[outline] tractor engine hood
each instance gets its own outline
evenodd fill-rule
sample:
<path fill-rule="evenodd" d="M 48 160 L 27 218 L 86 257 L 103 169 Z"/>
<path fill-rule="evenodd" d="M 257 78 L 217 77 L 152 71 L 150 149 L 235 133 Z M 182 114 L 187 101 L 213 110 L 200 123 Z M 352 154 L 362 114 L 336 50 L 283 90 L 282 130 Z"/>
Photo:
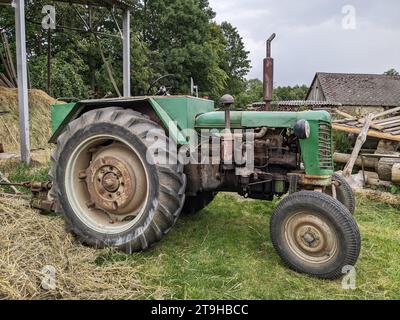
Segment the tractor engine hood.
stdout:
<path fill-rule="evenodd" d="M 331 117 L 329 113 L 325 111 L 315 111 L 293 112 L 268 112 L 246 111 L 233 111 L 231 114 L 231 128 L 234 129 L 268 127 L 273 128 L 293 128 L 297 121 L 302 120 L 331 122 Z M 225 112 L 210 112 L 199 115 L 196 119 L 195 125 L 196 129 L 223 129 L 225 125 Z"/>

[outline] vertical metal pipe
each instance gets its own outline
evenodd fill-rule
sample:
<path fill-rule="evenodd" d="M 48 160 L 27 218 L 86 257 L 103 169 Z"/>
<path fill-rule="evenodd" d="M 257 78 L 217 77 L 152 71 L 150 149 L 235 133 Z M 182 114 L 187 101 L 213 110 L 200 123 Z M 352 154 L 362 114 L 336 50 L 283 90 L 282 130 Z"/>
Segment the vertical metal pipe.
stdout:
<path fill-rule="evenodd" d="M 271 102 L 273 98 L 273 91 L 274 69 L 274 61 L 271 57 L 271 42 L 273 41 L 276 36 L 275 32 L 267 41 L 266 46 L 266 58 L 264 59 L 263 80 L 263 93 L 265 104 L 265 110 L 269 110 L 271 105 Z"/>
<path fill-rule="evenodd" d="M 48 38 L 47 57 L 47 90 L 49 95 L 52 96 L 52 92 L 51 77 L 51 55 L 51 30 L 49 27 L 48 32 Z"/>
<path fill-rule="evenodd" d="M 230 105 L 225 105 L 225 128 L 226 130 L 230 130 L 231 128 L 230 110 Z"/>
<path fill-rule="evenodd" d="M 124 97 L 131 97 L 131 64 L 130 57 L 131 53 L 130 48 L 130 10 L 124 10 L 123 17 L 123 93 Z"/>
<path fill-rule="evenodd" d="M 25 19 L 24 10 L 25 12 L 24 0 L 15 0 L 15 13 L 16 35 L 17 70 L 18 85 L 19 120 L 21 153 L 21 158 L 23 162 L 29 165 L 31 160 L 30 151 L 29 121 L 28 89 L 27 65 L 26 46 Z"/>

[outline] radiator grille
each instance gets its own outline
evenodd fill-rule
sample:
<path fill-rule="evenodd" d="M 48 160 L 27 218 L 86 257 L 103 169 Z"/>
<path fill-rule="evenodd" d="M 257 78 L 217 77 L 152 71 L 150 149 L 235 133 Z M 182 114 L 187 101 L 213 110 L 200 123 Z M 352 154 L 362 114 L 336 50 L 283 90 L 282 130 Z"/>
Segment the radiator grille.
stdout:
<path fill-rule="evenodd" d="M 322 170 L 333 170 L 332 149 L 331 124 L 327 122 L 320 121 L 319 126 L 319 142 L 318 146 L 319 150 L 319 168 Z"/>

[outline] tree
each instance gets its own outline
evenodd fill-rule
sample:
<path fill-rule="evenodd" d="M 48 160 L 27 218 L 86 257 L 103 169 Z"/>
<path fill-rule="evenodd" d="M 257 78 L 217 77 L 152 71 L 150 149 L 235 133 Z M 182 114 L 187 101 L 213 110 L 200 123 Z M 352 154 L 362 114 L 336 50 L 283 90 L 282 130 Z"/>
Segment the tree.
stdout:
<path fill-rule="evenodd" d="M 158 85 L 164 84 L 172 87 L 171 94 L 189 94 L 190 78 L 193 77 L 200 90 L 200 94 L 217 100 L 225 91 L 236 94 L 246 89 L 245 77 L 249 70 L 250 64 L 241 38 L 236 28 L 227 23 L 219 25 L 214 22 L 215 14 L 207 0 L 130 0 L 133 7 L 131 29 L 132 40 L 131 55 L 132 94 L 139 95 L 146 94 L 150 84 L 161 76 L 173 73 L 173 77 L 163 79 Z M 95 38 L 91 32 L 83 30 L 85 26 L 72 5 L 56 2 L 57 28 L 51 35 L 52 78 L 54 96 L 73 96 L 77 98 L 102 97 L 111 91 L 116 95 L 107 70 L 99 51 L 99 47 Z M 41 28 L 42 2 L 35 0 L 31 0 L 26 3 L 26 21 L 29 74 L 31 82 L 35 88 L 46 89 L 47 65 L 48 31 Z M 98 35 L 107 64 L 111 67 L 118 89 L 122 92 L 122 41 L 116 37 Z M 121 24 L 122 19 L 120 10 L 111 11 L 103 8 L 92 7 L 90 17 L 93 29 L 98 32 L 106 32 L 114 36 L 119 34 L 119 30 L 115 23 L 114 18 Z M 15 54 L 14 23 L 14 9 L 0 6 L 0 28 L 5 28 Z M 85 20 L 90 21 L 87 7 L 75 5 L 76 9 Z"/>
<path fill-rule="evenodd" d="M 307 94 L 309 89 L 308 86 L 304 85 L 301 86 L 297 85 L 293 87 L 288 86 L 286 87 L 278 87 L 274 89 L 273 96 L 273 100 L 276 101 L 300 100 L 305 100 Z"/>
<path fill-rule="evenodd" d="M 236 100 L 235 107 L 237 108 L 244 109 L 251 104 L 257 102 L 262 102 L 263 98 L 263 84 L 261 80 L 257 79 L 252 79 L 245 82 L 245 90 L 240 93 L 236 96 Z"/>
<path fill-rule="evenodd" d="M 238 108 L 244 109 L 252 103 L 261 102 L 263 101 L 263 84 L 261 80 L 257 79 L 254 79 L 246 81 L 246 89 L 241 93 L 236 96 L 236 101 L 235 106 Z M 299 100 L 304 100 L 306 96 L 309 88 L 305 85 L 299 86 L 298 85 L 293 87 L 288 86 L 286 87 L 280 87 L 274 88 L 273 95 L 273 100 L 276 101 Z"/>
<path fill-rule="evenodd" d="M 393 68 L 389 70 L 384 73 L 384 75 L 395 76 L 399 76 L 400 74 L 398 71 Z"/>
<path fill-rule="evenodd" d="M 230 94 L 236 95 L 243 91 L 246 87 L 245 76 L 250 72 L 250 60 L 248 59 L 249 53 L 245 48 L 242 37 L 240 35 L 237 29 L 227 22 L 223 22 L 221 25 L 221 29 L 223 34 L 226 45 L 222 61 L 222 69 L 225 71 L 229 78 L 226 90 L 229 90 Z"/>

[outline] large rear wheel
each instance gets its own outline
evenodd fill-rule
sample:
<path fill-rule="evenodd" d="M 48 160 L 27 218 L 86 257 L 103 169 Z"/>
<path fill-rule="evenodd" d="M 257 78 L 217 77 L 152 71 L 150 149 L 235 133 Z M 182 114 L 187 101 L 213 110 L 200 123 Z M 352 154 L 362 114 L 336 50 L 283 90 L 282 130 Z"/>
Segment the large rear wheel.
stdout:
<path fill-rule="evenodd" d="M 162 238 L 175 224 L 184 204 L 186 181 L 182 165 L 172 163 L 167 158 L 167 153 L 148 152 L 155 142 L 148 138 L 148 133 L 168 140 L 163 129 L 143 115 L 130 110 L 125 110 L 118 108 L 108 108 L 91 111 L 85 114 L 78 119 L 70 123 L 63 135 L 59 138 L 56 151 L 53 158 L 54 164 L 50 173 L 54 182 L 53 192 L 65 217 L 67 229 L 77 235 L 82 242 L 98 247 L 113 246 L 129 253 L 147 249 Z M 157 162 L 153 157 L 157 153 Z"/>
<path fill-rule="evenodd" d="M 325 194 L 316 192 L 302 191 L 291 195 L 282 200 L 273 213 L 270 225 L 271 239 L 276 250 L 286 265 L 298 272 L 305 273 L 324 279 L 334 279 L 340 277 L 345 266 L 354 266 L 358 258 L 361 244 L 359 229 L 350 213 L 340 202 Z"/>

